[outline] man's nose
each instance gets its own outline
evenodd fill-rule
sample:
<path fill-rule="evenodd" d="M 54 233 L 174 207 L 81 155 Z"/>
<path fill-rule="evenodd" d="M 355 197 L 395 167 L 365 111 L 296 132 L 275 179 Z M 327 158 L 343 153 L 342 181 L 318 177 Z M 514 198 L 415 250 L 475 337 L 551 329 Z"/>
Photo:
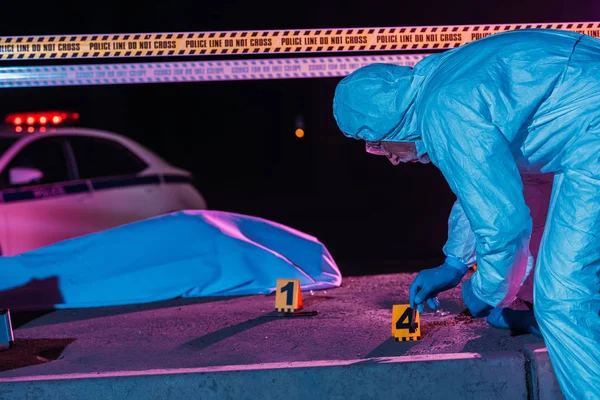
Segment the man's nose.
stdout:
<path fill-rule="evenodd" d="M 390 162 L 394 165 L 398 165 L 400 162 L 400 158 L 398 156 L 391 154 L 386 156 Z"/>

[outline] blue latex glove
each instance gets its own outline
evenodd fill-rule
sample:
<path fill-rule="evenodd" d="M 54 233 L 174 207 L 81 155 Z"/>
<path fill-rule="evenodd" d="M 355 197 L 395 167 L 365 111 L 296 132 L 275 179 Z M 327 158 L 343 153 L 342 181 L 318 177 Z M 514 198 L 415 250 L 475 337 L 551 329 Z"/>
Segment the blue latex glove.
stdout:
<path fill-rule="evenodd" d="M 542 336 L 538 325 L 532 310 L 516 310 L 508 308 L 500 308 L 498 309 L 493 309 L 485 320 L 492 326 L 501 329 L 508 329 L 515 332 L 524 333 L 531 333 L 538 336 Z"/>
<path fill-rule="evenodd" d="M 472 316 L 476 318 L 486 317 L 494 308 L 480 299 L 473 293 L 472 288 L 472 283 L 470 279 L 463 282 L 462 289 L 463 300 L 471 313 Z"/>
<path fill-rule="evenodd" d="M 411 308 L 417 307 L 418 312 L 424 312 L 424 302 L 433 310 L 437 309 L 439 303 L 436 297 L 439 293 L 450 289 L 457 286 L 468 270 L 467 266 L 454 257 L 447 257 L 445 263 L 438 267 L 420 271 L 410 286 L 410 304 Z"/>

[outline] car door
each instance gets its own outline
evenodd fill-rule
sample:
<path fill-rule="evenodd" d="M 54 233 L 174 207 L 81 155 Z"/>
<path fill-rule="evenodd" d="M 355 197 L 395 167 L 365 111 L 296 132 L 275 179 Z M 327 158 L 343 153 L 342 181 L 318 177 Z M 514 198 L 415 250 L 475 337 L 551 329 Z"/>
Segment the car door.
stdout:
<path fill-rule="evenodd" d="M 129 149 L 117 141 L 103 137 L 85 136 L 69 136 L 69 144 L 75 160 L 79 178 L 88 180 L 92 188 L 91 208 L 93 209 L 93 223 L 94 229 L 99 227 L 106 229 L 152 217 L 160 214 L 162 200 L 159 192 L 160 178 L 156 175 L 145 176 L 141 174 L 148 166 L 144 161 Z"/>
<path fill-rule="evenodd" d="M 86 182 L 77 181 L 69 160 L 65 140 L 57 136 L 50 136 L 32 141 L 20 150 L 9 162 L 0 175 L 3 201 L 2 206 L 6 224 L 7 235 L 7 243 L 2 243 L 4 255 L 12 255 L 42 247 L 66 239 L 78 236 L 86 231 L 86 200 L 91 199 L 90 190 Z M 35 174 L 42 173 L 35 180 L 15 182 L 15 168 L 30 168 Z"/>

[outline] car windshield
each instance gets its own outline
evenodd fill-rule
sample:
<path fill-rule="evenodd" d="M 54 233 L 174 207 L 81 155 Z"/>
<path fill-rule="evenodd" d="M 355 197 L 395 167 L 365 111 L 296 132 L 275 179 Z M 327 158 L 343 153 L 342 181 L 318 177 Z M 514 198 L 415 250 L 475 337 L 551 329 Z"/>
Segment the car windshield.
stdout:
<path fill-rule="evenodd" d="M 0 136 L 0 155 L 4 154 L 19 138 L 17 137 L 4 137 Z"/>

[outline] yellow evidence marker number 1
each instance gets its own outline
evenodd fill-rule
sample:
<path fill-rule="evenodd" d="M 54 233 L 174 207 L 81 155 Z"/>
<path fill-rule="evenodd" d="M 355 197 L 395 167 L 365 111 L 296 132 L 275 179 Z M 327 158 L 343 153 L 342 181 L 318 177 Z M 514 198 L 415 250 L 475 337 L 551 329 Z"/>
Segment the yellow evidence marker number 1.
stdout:
<path fill-rule="evenodd" d="M 412 341 L 421 339 L 420 328 L 420 317 L 418 311 L 414 310 L 407 303 L 402 305 L 393 305 L 392 314 L 392 335 L 396 341 Z"/>
<path fill-rule="evenodd" d="M 303 309 L 302 300 L 302 296 L 300 288 L 300 281 L 297 279 L 278 279 L 276 287 L 276 298 L 275 305 L 276 311 L 283 312 L 294 312 Z"/>

